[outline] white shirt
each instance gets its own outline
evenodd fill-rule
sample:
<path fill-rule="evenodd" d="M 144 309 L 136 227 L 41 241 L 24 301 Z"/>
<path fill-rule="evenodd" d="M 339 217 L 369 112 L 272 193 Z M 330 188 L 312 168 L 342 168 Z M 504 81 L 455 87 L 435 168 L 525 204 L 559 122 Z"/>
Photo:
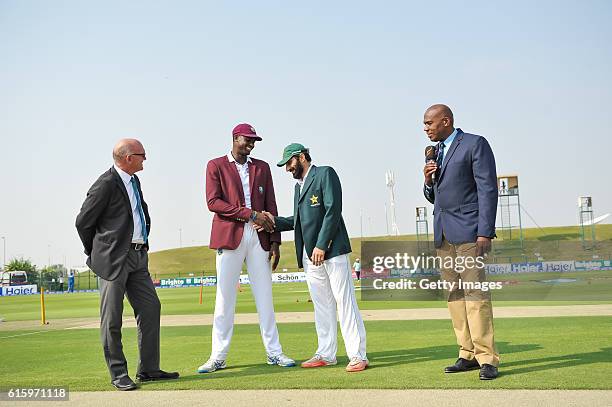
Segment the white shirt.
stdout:
<path fill-rule="evenodd" d="M 305 181 L 307 178 L 309 172 L 312 167 L 312 163 L 311 163 L 307 171 L 304 175 L 302 179 L 297 181 L 300 186 L 300 195 L 302 192 L 303 186 Z"/>
<path fill-rule="evenodd" d="M 245 206 L 251 210 L 251 198 L 249 178 L 249 163 L 252 162 L 251 158 L 247 156 L 247 161 L 243 164 L 238 163 L 234 158 L 231 152 L 226 156 L 230 162 L 234 162 L 239 173 L 243 189 L 245 200 Z"/>
<path fill-rule="evenodd" d="M 132 239 L 132 243 L 144 244 L 144 237 L 142 234 L 142 225 L 140 216 L 139 211 L 137 205 L 137 201 L 131 181 L 133 177 L 118 167 L 119 166 L 114 165 L 115 169 L 120 176 L 123 182 L 126 189 L 132 210 L 132 214 L 134 226 L 134 229 Z"/>

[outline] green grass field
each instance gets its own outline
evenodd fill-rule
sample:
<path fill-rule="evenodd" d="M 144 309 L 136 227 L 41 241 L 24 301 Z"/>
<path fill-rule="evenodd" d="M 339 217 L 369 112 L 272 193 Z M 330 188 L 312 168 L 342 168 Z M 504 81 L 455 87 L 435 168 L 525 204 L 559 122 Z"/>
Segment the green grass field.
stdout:
<path fill-rule="evenodd" d="M 494 301 L 495 306 L 556 305 L 611 303 L 609 299 L 612 291 L 612 278 L 606 278 L 606 285 L 596 284 L 591 287 L 602 295 L 588 297 L 584 294 L 574 295 L 571 286 L 569 288 L 550 286 L 542 288 L 536 283 L 530 282 L 526 287 L 526 292 L 519 301 Z M 211 314 L 214 310 L 215 287 L 204 287 L 203 304 L 199 305 L 199 287 L 157 289 L 162 305 L 162 314 L 167 315 Z M 99 295 L 96 291 L 89 293 L 53 294 L 45 296 L 47 319 L 52 323 L 54 319 L 97 317 L 99 313 Z M 306 283 L 273 284 L 274 303 L 276 312 L 313 311 Z M 40 306 L 39 295 L 0 297 L 0 316 L 6 321 L 15 321 L 36 320 L 40 318 Z M 360 309 L 392 309 L 446 307 L 445 302 L 436 300 L 412 301 L 390 300 L 362 301 L 359 292 L 357 296 Z M 236 313 L 252 313 L 256 311 L 249 285 L 244 285 L 237 298 Z M 547 300 L 546 295 L 555 292 L 550 290 L 560 290 L 567 295 L 554 294 L 554 300 Z M 124 316 L 133 315 L 129 303 L 125 300 Z M 538 278 L 550 278 L 549 273 L 536 273 Z M 529 275 L 511 276 L 517 278 L 529 279 Z M 609 277 L 612 272 L 590 272 L 594 273 L 604 273 Z M 574 273 L 583 277 L 583 273 Z M 0 331 L 4 330 L 0 323 Z"/>
<path fill-rule="evenodd" d="M 229 369 L 208 375 L 197 375 L 194 370 L 206 360 L 210 351 L 211 326 L 162 327 L 162 368 L 181 372 L 180 381 L 144 385 L 143 389 L 261 389 L 292 388 L 406 388 L 611 389 L 612 359 L 612 320 L 608 317 L 496 318 L 496 340 L 502 357 L 501 376 L 493 382 L 480 382 L 476 372 L 454 375 L 444 375 L 441 368 L 455 361 L 457 350 L 449 320 L 405 321 L 366 321 L 371 368 L 360 374 L 347 374 L 343 369 L 347 362 L 341 337 L 339 341 L 338 366 L 314 370 L 266 366 L 258 325 L 236 325 L 234 339 L 228 360 Z M 0 346 L 2 357 L 0 365 L 1 385 L 6 386 L 69 386 L 71 390 L 112 390 L 103 358 L 98 329 L 63 329 L 54 326 L 54 319 L 97 317 L 99 298 L 97 292 L 47 296 L 47 316 L 51 324 L 41 330 L 7 330 L 0 325 Z M 205 292 L 203 305 L 198 304 L 198 288 L 158 289 L 164 315 L 207 314 L 213 312 L 214 288 L 208 287 Z M 313 323 L 278 324 L 285 352 L 299 361 L 310 357 L 316 348 L 316 337 Z M 311 311 L 306 285 L 302 283 L 274 284 L 275 307 L 278 312 Z M 39 319 L 39 296 L 0 297 L 0 315 L 8 321 L 33 320 Z M 432 307 L 446 307 L 443 301 L 359 301 L 361 309 L 386 309 Z M 131 373 L 135 372 L 137 360 L 136 329 L 125 328 L 123 342 Z M 494 306 L 594 304 L 600 301 L 496 301 Z M 248 285 L 238 296 L 237 313 L 256 312 Z M 131 316 L 131 307 L 126 304 L 125 315 Z"/>
<path fill-rule="evenodd" d="M 366 322 L 371 368 L 359 374 L 349 374 L 343 371 L 347 361 L 340 338 L 337 366 L 318 369 L 284 368 L 265 365 L 265 354 L 257 325 L 237 325 L 228 361 L 228 369 L 204 375 L 195 374 L 196 368 L 207 359 L 210 351 L 211 326 L 199 326 L 162 328 L 162 369 L 180 371 L 181 379 L 177 381 L 143 385 L 147 390 L 174 389 L 382 388 L 462 388 L 485 389 L 499 388 L 516 389 L 612 389 L 612 321 L 609 317 L 496 319 L 496 338 L 502 361 L 500 377 L 496 381 L 484 382 L 478 380 L 478 371 L 452 375 L 442 373 L 443 367 L 455 361 L 457 351 L 449 321 L 394 321 Z M 80 330 L 61 330 L 14 337 L 29 332 L 17 331 L 0 333 L 2 356 L 0 375 L 3 386 L 69 386 L 70 390 L 112 390 L 102 355 L 97 328 Z M 279 324 L 280 336 L 285 352 L 297 360 L 308 359 L 315 350 L 316 338 L 313 324 Z M 137 358 L 135 329 L 124 329 L 123 343 L 131 374 L 135 373 Z"/>
<path fill-rule="evenodd" d="M 265 365 L 265 354 L 257 325 L 236 325 L 227 369 L 207 375 L 196 375 L 195 369 L 206 360 L 210 352 L 211 326 L 162 327 L 162 369 L 180 371 L 181 379 L 177 381 L 142 385 L 143 389 L 260 389 L 335 388 L 548 389 L 612 389 L 612 318 L 591 317 L 509 318 L 495 320 L 496 340 L 502 359 L 499 379 L 489 382 L 479 381 L 477 371 L 453 375 L 442 374 L 443 367 L 454 362 L 458 354 L 450 320 L 400 321 L 366 321 L 371 368 L 359 374 L 348 374 L 343 370 L 347 362 L 342 339 L 339 339 L 338 366 L 320 369 L 282 368 Z M 102 353 L 98 329 L 63 329 L 55 320 L 77 318 L 94 318 L 98 316 L 99 294 L 94 292 L 46 295 L 46 308 L 49 325 L 42 329 L 24 330 L 23 326 L 0 324 L 0 382 L 1 386 L 69 386 L 70 390 L 112 390 Z M 568 273 L 535 273 L 494 276 L 489 278 L 510 281 L 506 291 L 493 293 L 494 307 L 508 306 L 594 304 L 612 304 L 612 270 Z M 593 258 L 596 253 L 602 258 L 612 258 L 612 225 L 597 225 L 597 236 L 601 243 L 597 250 L 584 250 L 577 239 L 579 232 L 577 228 L 553 228 L 525 230 L 524 256 L 534 256 L 537 251 L 545 260 Z M 201 247 L 150 253 L 151 272 L 156 278 L 195 275 L 214 275 L 214 251 Z M 214 305 L 215 287 L 205 287 L 203 304 L 199 304 L 199 288 L 158 289 L 163 315 L 212 314 Z M 316 347 L 314 323 L 285 323 L 278 326 L 284 351 L 299 362 L 311 357 Z M 312 311 L 306 283 L 273 284 L 275 308 L 277 312 Z M 15 297 L 0 297 L 0 317 L 7 321 L 31 321 L 29 326 L 40 318 L 39 295 Z M 365 301 L 357 294 L 361 310 L 445 307 L 444 301 L 391 300 Z M 131 374 L 135 374 L 137 359 L 136 329 L 125 328 L 123 343 Z M 238 295 L 236 313 L 256 313 L 249 285 Z M 293 242 L 283 243 L 280 270 L 285 268 L 295 271 Z M 516 249 L 502 248 L 504 240 L 499 240 L 493 254 L 503 262 L 503 255 L 514 256 Z M 414 240 L 414 236 L 382 237 L 368 240 Z M 78 284 L 80 288 L 96 287 L 82 274 Z M 353 239 L 353 258 L 361 255 L 359 240 Z M 577 281 L 560 284 L 544 282 L 560 277 Z M 124 315 L 131 318 L 132 310 L 126 300 Z"/>

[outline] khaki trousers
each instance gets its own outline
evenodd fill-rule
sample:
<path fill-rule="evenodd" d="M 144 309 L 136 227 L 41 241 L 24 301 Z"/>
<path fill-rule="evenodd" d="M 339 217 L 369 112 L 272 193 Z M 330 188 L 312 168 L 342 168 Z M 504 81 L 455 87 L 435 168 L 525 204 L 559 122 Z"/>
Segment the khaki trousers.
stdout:
<path fill-rule="evenodd" d="M 455 283 L 453 289 L 446 291 L 447 303 L 459 348 L 459 357 L 468 360 L 476 359 L 480 365 L 489 364 L 498 367 L 500 358 L 495 347 L 494 337 L 493 316 L 490 292 L 477 289 L 464 289 L 458 287 L 459 281 L 466 282 L 486 282 L 485 269 L 480 267 L 465 268 L 462 272 L 458 272 L 456 268 L 447 268 L 441 267 L 441 280 Z M 475 242 L 455 245 L 443 239 L 442 245 L 437 251 L 438 256 L 443 259 L 442 265 L 446 263 L 444 259 L 450 257 L 454 258 L 471 256 L 476 259 L 477 246 Z"/>

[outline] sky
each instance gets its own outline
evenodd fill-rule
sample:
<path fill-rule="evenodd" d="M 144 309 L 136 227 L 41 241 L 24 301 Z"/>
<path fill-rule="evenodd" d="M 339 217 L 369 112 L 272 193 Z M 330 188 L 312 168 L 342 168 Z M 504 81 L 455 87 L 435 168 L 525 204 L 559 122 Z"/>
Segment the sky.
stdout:
<path fill-rule="evenodd" d="M 206 208 L 204 171 L 207 161 L 231 151 L 231 129 L 240 122 L 250 122 L 264 140 L 256 144 L 251 156 L 270 162 L 281 216 L 292 214 L 292 176 L 275 166 L 285 145 L 298 141 L 310 148 L 314 164 L 334 166 L 343 186 L 343 214 L 350 236 L 386 235 L 385 206 L 390 204 L 384 173 L 390 169 L 395 175 L 396 219 L 401 234 L 415 233 L 415 206 L 429 206 L 422 194 L 423 149 L 429 144 L 422 127 L 423 111 L 433 103 L 445 103 L 454 110 L 456 127 L 485 136 L 495 152 L 498 174 L 518 174 L 521 204 L 533 219 L 523 215 L 523 227 L 577 225 L 577 196 L 592 195 L 595 216 L 612 212 L 611 168 L 605 154 L 612 150 L 609 121 L 612 104 L 612 3 L 605 1 L 424 2 L 420 1 L 345 2 L 219 1 L 64 1 L 0 0 L 0 236 L 5 237 L 7 260 L 24 256 L 40 266 L 61 262 L 72 268 L 84 265 L 85 256 L 73 222 L 91 184 L 112 165 L 111 148 L 122 137 L 141 139 L 148 154 L 144 170 L 139 175 L 152 220 L 151 251 L 208 244 L 212 215 Z"/>

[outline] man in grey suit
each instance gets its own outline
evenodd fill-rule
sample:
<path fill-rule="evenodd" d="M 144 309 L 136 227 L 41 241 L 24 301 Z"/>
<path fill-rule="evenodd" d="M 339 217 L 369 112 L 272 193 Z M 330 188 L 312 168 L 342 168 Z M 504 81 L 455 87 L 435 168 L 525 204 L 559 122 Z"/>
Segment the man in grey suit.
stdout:
<path fill-rule="evenodd" d="M 113 150 L 114 166 L 99 177 L 89 190 L 76 221 L 76 227 L 84 247 L 88 265 L 92 271 L 100 277 L 100 297 L 101 337 L 105 359 L 111 376 L 111 383 L 119 390 L 132 390 L 138 388 L 128 375 L 127 363 L 122 349 L 121 334 L 124 294 L 126 295 L 134 311 L 137 323 L 140 358 L 136 377 L 140 382 L 179 378 L 178 372 L 165 372 L 159 369 L 160 355 L 160 314 L 161 306 L 148 270 L 148 237 L 150 230 L 150 219 L 147 205 L 143 197 L 140 182 L 135 173 L 142 170 L 146 156 L 144 148 L 137 139 L 123 139 L 118 142 Z"/>
<path fill-rule="evenodd" d="M 459 348 L 459 357 L 455 364 L 446 368 L 446 374 L 480 369 L 480 380 L 494 380 L 498 374 L 499 355 L 496 350 L 494 340 L 493 317 L 490 292 L 477 289 L 461 289 L 458 282 L 485 282 L 485 275 L 482 258 L 491 248 L 491 241 L 495 236 L 495 223 L 498 195 L 495 161 L 492 150 L 484 137 L 464 132 L 454 126 L 453 112 L 447 106 L 439 104 L 429 107 L 424 115 L 424 130 L 431 141 L 436 142 L 437 159 L 427 163 L 424 168 L 425 181 L 424 190 L 425 198 L 434 204 L 434 238 L 438 256 L 442 258 L 473 258 L 472 267 L 459 268 L 455 267 L 441 269 L 441 280 L 455 283 L 453 288 L 447 291 L 447 302 Z"/>

